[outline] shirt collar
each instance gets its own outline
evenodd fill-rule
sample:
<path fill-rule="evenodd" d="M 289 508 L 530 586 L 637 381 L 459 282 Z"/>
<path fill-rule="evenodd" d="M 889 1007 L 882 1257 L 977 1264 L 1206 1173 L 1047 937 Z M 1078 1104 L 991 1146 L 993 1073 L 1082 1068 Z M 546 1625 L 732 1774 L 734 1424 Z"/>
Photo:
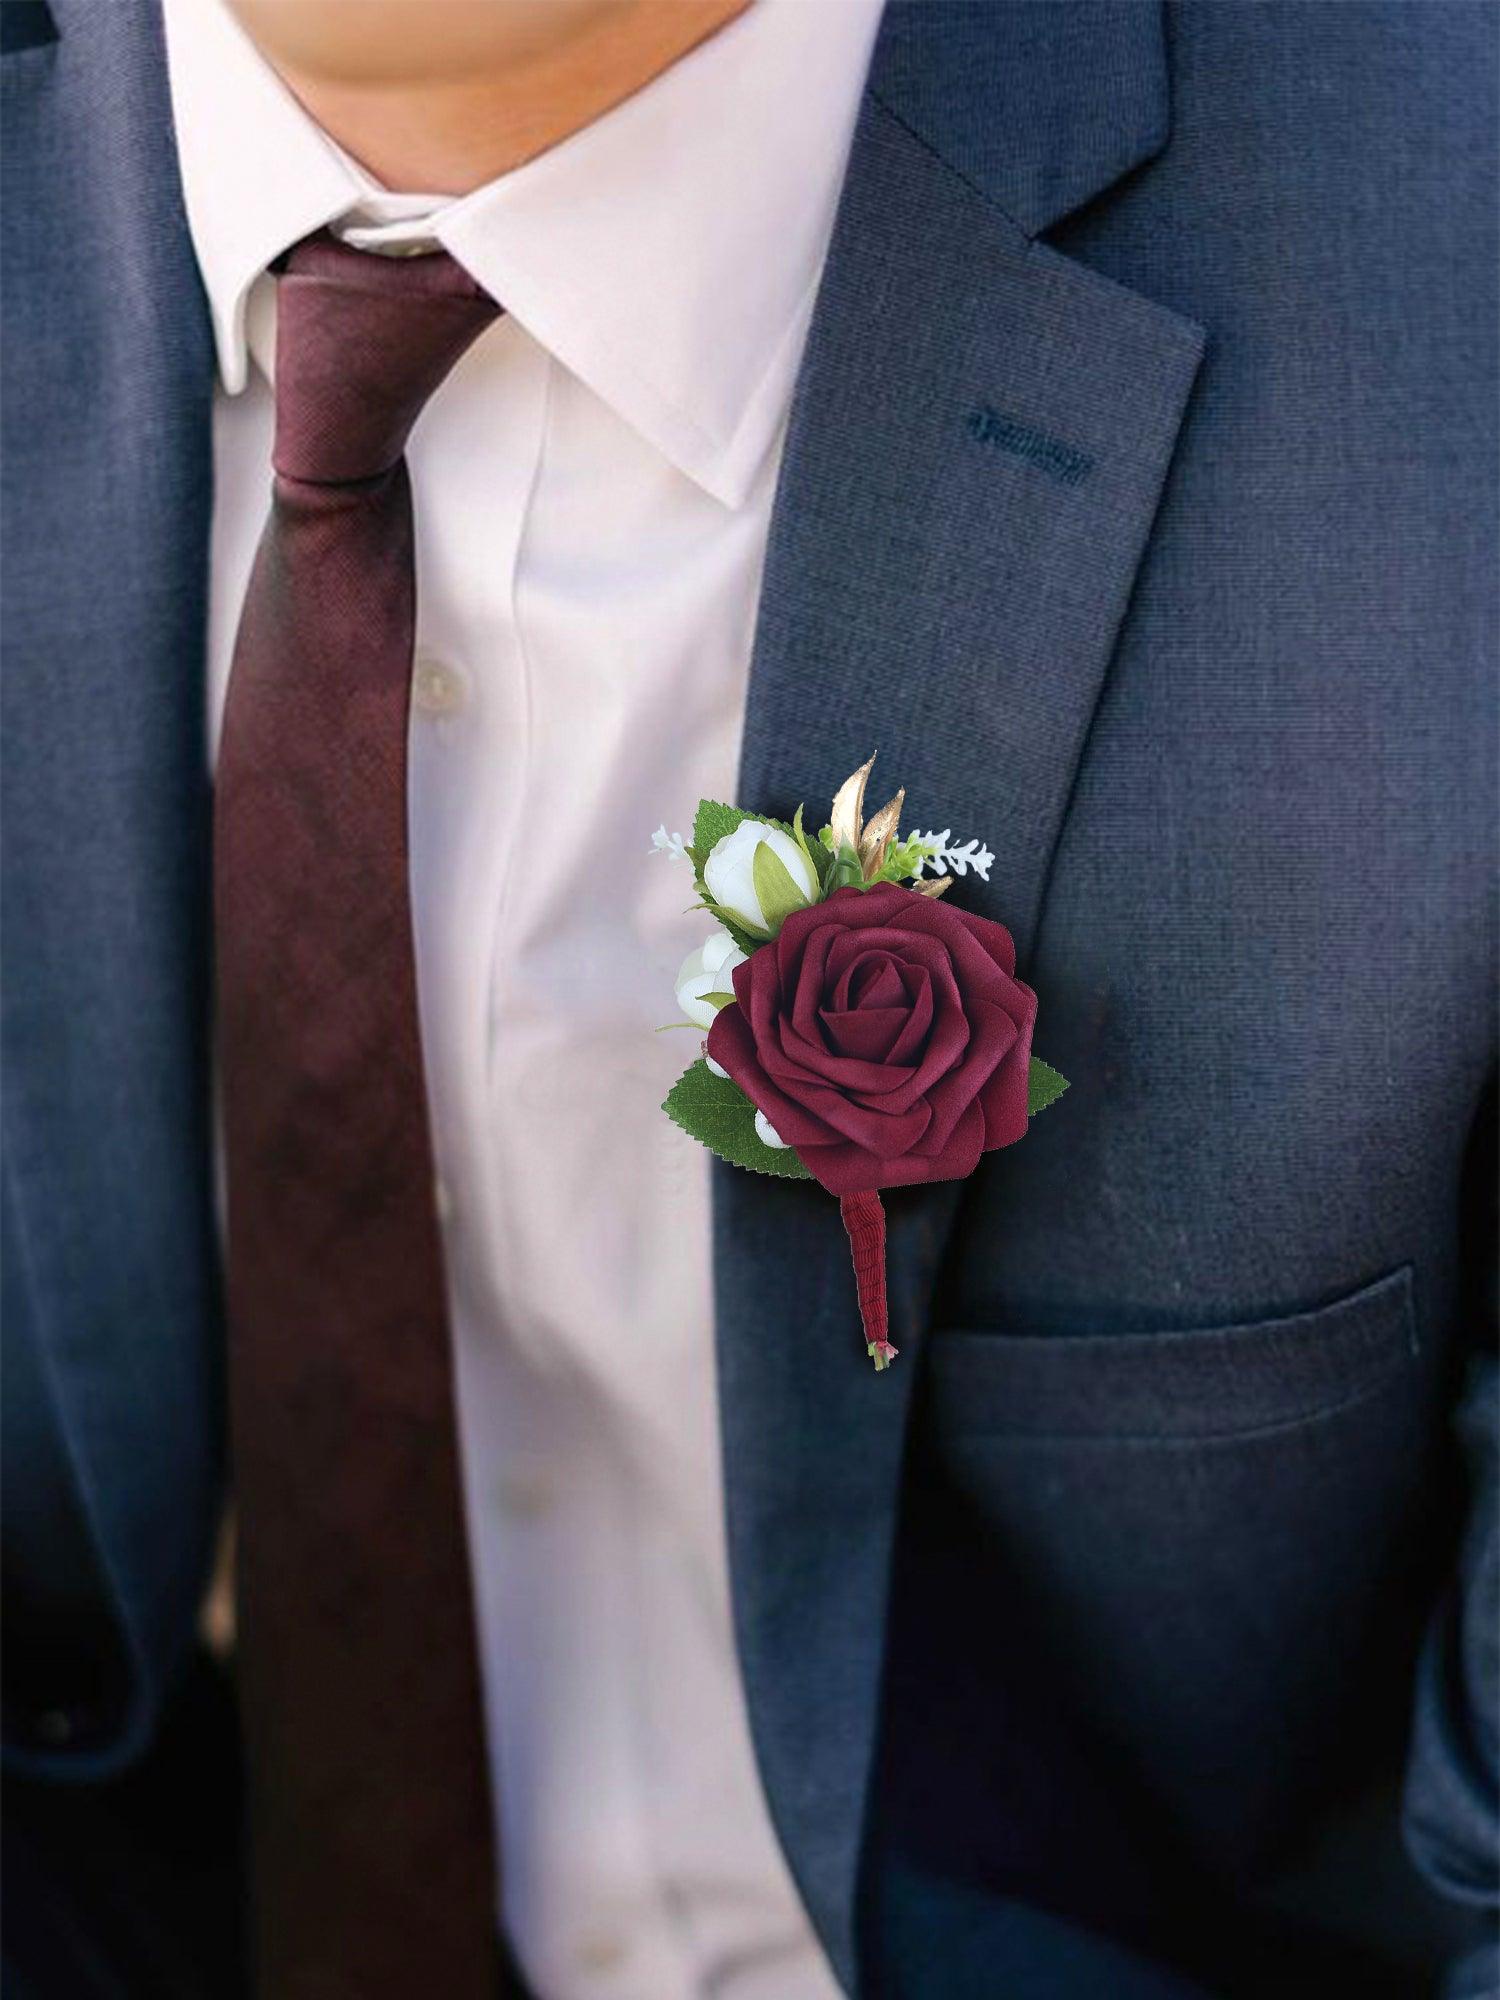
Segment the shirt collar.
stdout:
<path fill-rule="evenodd" d="M 526 330 L 682 471 L 730 507 L 743 502 L 785 416 L 823 263 L 882 0 L 758 0 L 637 94 L 565 142 L 467 196 L 444 203 L 425 198 L 435 236 Z M 246 380 L 245 305 L 255 279 L 296 240 L 342 219 L 424 211 L 415 198 L 387 196 L 317 127 L 217 0 L 165 0 L 169 69 L 187 216 L 212 315 L 222 383 L 233 394 Z"/>

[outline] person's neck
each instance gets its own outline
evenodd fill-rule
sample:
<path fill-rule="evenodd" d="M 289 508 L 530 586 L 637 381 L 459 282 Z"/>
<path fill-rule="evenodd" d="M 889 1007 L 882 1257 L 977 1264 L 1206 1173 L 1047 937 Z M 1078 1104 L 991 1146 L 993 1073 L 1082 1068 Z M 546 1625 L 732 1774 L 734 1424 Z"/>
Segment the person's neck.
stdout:
<path fill-rule="evenodd" d="M 286 58 L 272 58 L 283 80 L 319 125 L 385 187 L 416 193 L 464 194 L 550 149 L 628 98 L 743 11 L 751 0 L 621 0 L 604 9 L 588 33 L 569 39 L 563 47 L 537 50 L 487 72 L 481 66 L 464 75 L 346 80 L 299 69 Z"/>

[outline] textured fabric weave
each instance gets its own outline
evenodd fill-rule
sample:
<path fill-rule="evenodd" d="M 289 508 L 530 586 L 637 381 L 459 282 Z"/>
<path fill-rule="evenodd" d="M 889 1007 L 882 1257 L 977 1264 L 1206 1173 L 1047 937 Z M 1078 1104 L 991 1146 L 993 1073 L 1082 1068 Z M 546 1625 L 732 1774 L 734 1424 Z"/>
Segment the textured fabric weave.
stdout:
<path fill-rule="evenodd" d="M 1412 1572 L 1393 1560 L 1454 1469 L 1447 1415 L 1466 1349 L 1494 1351 L 1477 1272 L 1490 1267 L 1493 1031 L 1494 62 L 1492 9 L 1475 5 L 1173 6 L 1094 5 L 931 6 L 888 9 L 781 469 L 736 800 L 779 817 L 879 746 L 883 765 L 1006 862 L 963 900 L 1012 928 L 1068 1097 L 968 1183 L 956 1222 L 920 1193 L 890 1201 L 890 1308 L 901 1361 L 878 1377 L 859 1351 L 847 1239 L 821 1189 L 725 1170 L 717 1190 L 720 1377 L 738 1654 L 777 1830 L 849 1992 L 924 2000 L 1156 2000 L 1200 1952 L 1212 1994 L 1500 1992 L 1491 1917 L 1424 1888 L 1396 1842 L 1400 1768 L 1412 1746 L 1421 1851 L 1440 1882 L 1494 1880 L 1493 1677 L 1482 1590 L 1439 1515 Z M 6 1344 L 32 1344 L 46 1396 L 4 1397 L 6 1456 L 37 1484 L 48 1426 L 76 1484 L 130 1664 L 118 1704 L 59 1748 L 47 1711 L 7 1714 L 8 1757 L 61 1784 L 137 1756 L 188 1645 L 215 1503 L 216 1311 L 204 1165 L 202 640 L 213 348 L 185 225 L 151 0 L 53 0 L 61 44 L 4 58 L 4 763 Z M 969 425 L 984 410 L 1093 461 L 1072 486 Z M 49 1579 L 52 1539 L 6 1511 L 6 1578 Z M 1446 1580 L 1457 1587 L 1416 1699 L 1406 1643 Z M 1184 407 L 1188 352 L 1161 309 L 1207 328 L 1207 355 Z M 1495 1529 L 1488 1478 L 1473 1487 L 1474 1558 Z"/>
<path fill-rule="evenodd" d="M 422 404 L 497 310 L 452 259 L 382 260 L 315 237 L 291 252 L 280 286 L 275 494 L 235 644 L 216 799 L 216 941 L 227 1166 L 232 1433 L 241 1521 L 242 1652 L 252 1791 L 260 1990 L 274 1999 L 489 1994 L 495 1984 L 494 1890 L 479 1683 L 460 1492 L 449 1342 L 418 1020 L 407 861 L 406 739 L 415 610 L 412 513 L 403 446 Z"/>

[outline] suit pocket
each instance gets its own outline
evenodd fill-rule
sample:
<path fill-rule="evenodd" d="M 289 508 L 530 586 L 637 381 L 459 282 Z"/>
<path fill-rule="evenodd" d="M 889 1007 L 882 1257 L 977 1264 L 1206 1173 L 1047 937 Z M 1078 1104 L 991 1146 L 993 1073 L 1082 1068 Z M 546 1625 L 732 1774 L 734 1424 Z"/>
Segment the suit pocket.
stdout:
<path fill-rule="evenodd" d="M 1379 1390 L 1414 1364 L 1417 1354 L 1411 1266 L 1407 1265 L 1317 1310 L 1198 1331 L 1118 1335 L 1031 1335 L 986 1329 L 939 1329 L 929 1343 L 929 1372 L 933 1422 L 943 1434 L 1067 1439 L 1210 1440 L 1314 1421 Z"/>
<path fill-rule="evenodd" d="M 1035 1646 L 1058 1696 L 1098 1727 L 1171 1818 L 1222 1866 L 1242 1869 L 1266 1855 L 1317 1793 L 1332 1789 L 1346 1753 L 1365 1760 L 1376 1737 L 1400 1730 L 1411 1596 L 1404 1587 L 1410 1530 L 1420 1512 L 1425 1431 L 1410 1266 L 1312 1311 L 1184 1333 L 1037 1336 L 967 1328 L 939 1329 L 930 1337 L 919 1433 L 929 1469 L 956 1508 L 949 1521 L 962 1546 L 971 1624 L 965 1643 L 986 1656 L 983 1673 L 1003 1676 L 1007 1648 Z"/>

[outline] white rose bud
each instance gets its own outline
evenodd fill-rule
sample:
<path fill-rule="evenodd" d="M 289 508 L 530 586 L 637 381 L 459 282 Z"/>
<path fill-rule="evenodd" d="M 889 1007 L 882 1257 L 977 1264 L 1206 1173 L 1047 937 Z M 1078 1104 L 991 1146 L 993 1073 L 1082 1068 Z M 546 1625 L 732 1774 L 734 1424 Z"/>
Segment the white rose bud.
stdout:
<path fill-rule="evenodd" d="M 717 926 L 704 944 L 684 961 L 676 982 L 677 1001 L 687 1019 L 705 1029 L 711 1027 L 718 1009 L 705 995 L 723 995 L 733 1000 L 732 972 L 736 966 L 745 961 L 746 954 L 738 948 L 726 930 Z"/>
<path fill-rule="evenodd" d="M 765 845 L 781 863 L 804 904 L 817 901 L 818 887 L 810 865 L 796 841 L 779 829 L 755 820 L 745 820 L 715 844 L 704 867 L 704 881 L 712 900 L 731 915 L 758 931 L 778 929 L 786 911 L 765 913 L 753 878 L 757 849 Z"/>

